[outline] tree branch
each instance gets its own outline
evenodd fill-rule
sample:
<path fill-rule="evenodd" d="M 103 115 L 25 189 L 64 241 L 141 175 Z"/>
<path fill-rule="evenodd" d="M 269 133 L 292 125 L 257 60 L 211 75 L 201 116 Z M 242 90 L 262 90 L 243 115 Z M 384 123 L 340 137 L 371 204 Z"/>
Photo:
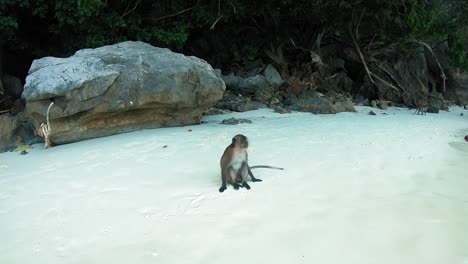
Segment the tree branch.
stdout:
<path fill-rule="evenodd" d="M 210 30 L 213 30 L 216 24 L 220 21 L 223 16 L 223 14 L 221 14 L 215 21 L 212 25 L 211 24 Z"/>
<path fill-rule="evenodd" d="M 129 10 L 127 9 L 130 7 L 131 1 L 129 3 L 127 6 L 127 7 L 124 12 L 121 16 L 121 18 L 123 18 L 129 14 L 134 11 L 141 2 L 141 0 L 137 0 L 136 2 L 135 0 L 135 4 L 133 8 Z"/>
<path fill-rule="evenodd" d="M 378 80 L 384 84 L 397 91 L 399 91 L 399 89 L 390 83 L 386 81 L 377 75 L 369 71 L 369 74 L 373 76 Z"/>
<path fill-rule="evenodd" d="M 435 59 L 439 69 L 440 69 L 442 81 L 443 81 L 443 92 L 447 91 L 446 90 L 446 82 L 447 78 L 440 63 L 431 46 L 426 43 L 422 41 L 414 40 L 411 41 L 419 44 L 423 46 L 429 50 L 431 54 L 434 58 Z"/>
<path fill-rule="evenodd" d="M 199 4 L 200 0 L 198 0 L 195 4 L 195 5 L 191 7 L 180 11 L 172 14 L 163 16 L 152 20 L 154 21 L 154 22 L 164 19 L 176 16 L 184 13 L 189 11 L 193 9 Z"/>
<path fill-rule="evenodd" d="M 398 87 L 405 93 L 407 93 L 407 91 L 396 79 L 387 69 L 383 67 L 379 64 L 377 64 L 377 67 L 389 76 L 392 81 L 395 82 Z"/>
<path fill-rule="evenodd" d="M 351 36 L 356 49 L 360 58 L 361 62 L 362 63 L 369 78 L 371 82 L 375 85 L 375 83 L 372 77 L 371 73 L 369 69 L 362 53 L 359 46 L 357 41 L 352 31 L 351 26 L 349 29 L 349 33 Z"/>

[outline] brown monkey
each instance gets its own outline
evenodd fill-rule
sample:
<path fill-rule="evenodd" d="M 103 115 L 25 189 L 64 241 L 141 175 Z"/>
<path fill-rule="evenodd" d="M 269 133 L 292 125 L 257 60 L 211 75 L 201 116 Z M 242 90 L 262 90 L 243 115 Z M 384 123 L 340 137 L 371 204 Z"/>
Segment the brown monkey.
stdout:
<path fill-rule="evenodd" d="M 262 165 L 258 166 L 249 167 L 248 162 L 248 153 L 247 155 L 248 142 L 247 137 L 241 134 L 237 134 L 232 140 L 232 143 L 226 148 L 222 156 L 220 161 L 222 181 L 222 185 L 219 190 L 219 192 L 223 192 L 226 188 L 226 184 L 229 183 L 233 186 L 235 190 L 244 187 L 250 190 L 250 186 L 246 182 L 249 174 L 253 182 L 258 182 L 263 180 L 255 178 L 250 169 L 259 168 L 268 168 L 284 170 L 282 168 Z"/>

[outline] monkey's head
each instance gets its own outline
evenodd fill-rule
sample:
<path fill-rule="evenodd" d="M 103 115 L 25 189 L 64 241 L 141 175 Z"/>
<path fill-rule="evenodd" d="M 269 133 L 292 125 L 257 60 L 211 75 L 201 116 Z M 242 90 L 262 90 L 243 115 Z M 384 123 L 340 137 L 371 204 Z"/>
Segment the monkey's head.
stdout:
<path fill-rule="evenodd" d="M 233 144 L 242 148 L 248 148 L 248 142 L 247 137 L 241 134 L 237 134 L 232 140 L 232 144 Z"/>

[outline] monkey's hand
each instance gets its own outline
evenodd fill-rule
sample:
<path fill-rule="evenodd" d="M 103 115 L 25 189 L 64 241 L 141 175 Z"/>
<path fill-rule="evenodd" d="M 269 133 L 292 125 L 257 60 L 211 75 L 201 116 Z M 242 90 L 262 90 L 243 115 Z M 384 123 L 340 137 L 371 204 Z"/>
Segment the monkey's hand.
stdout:
<path fill-rule="evenodd" d="M 219 192 L 224 192 L 225 189 L 226 191 L 226 186 L 221 186 L 219 190 Z"/>

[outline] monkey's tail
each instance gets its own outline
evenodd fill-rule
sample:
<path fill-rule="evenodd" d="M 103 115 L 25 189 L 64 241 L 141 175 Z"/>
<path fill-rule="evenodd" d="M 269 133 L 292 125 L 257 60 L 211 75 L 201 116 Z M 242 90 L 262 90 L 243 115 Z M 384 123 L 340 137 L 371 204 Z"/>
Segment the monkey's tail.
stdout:
<path fill-rule="evenodd" d="M 271 169 L 284 170 L 284 168 L 277 167 L 264 165 L 258 165 L 250 167 L 250 169 L 261 168 L 267 168 Z"/>

